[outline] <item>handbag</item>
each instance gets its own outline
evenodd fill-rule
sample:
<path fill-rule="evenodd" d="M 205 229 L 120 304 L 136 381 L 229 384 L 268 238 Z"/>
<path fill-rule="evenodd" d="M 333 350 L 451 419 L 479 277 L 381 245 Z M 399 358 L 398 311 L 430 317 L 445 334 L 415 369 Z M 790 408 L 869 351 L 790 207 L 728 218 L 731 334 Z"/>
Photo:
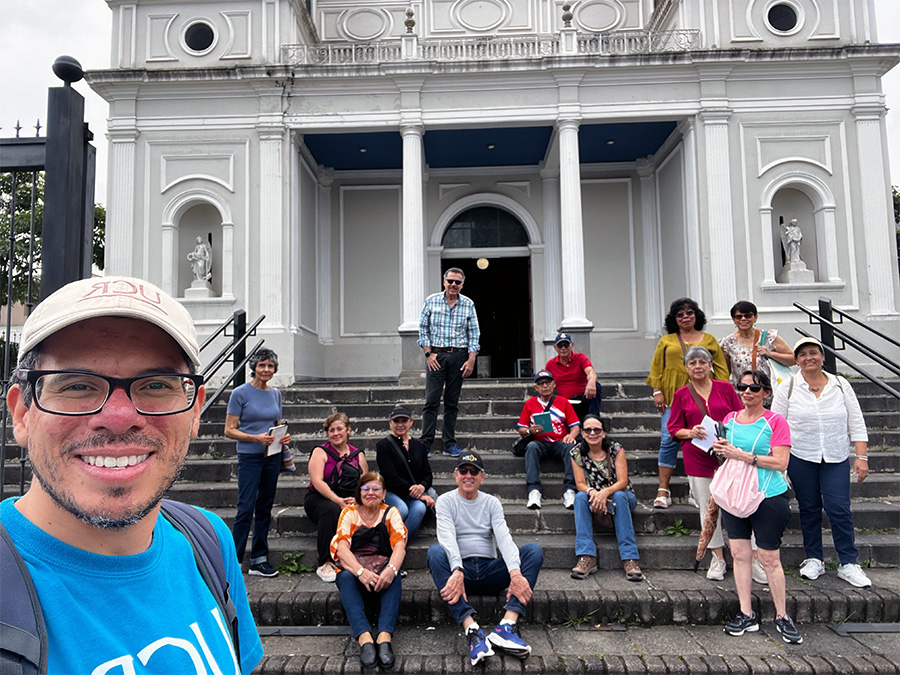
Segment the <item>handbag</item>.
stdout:
<path fill-rule="evenodd" d="M 378 553 L 377 550 L 366 548 L 353 552 L 361 566 L 370 571 L 376 574 L 380 574 L 385 568 L 389 560 L 389 556 Z"/>
<path fill-rule="evenodd" d="M 763 357 L 766 361 L 770 376 L 773 394 L 776 389 L 783 383 L 789 379 L 798 371 L 798 367 L 790 367 L 783 364 L 772 358 L 767 357 Z M 768 330 L 763 330 L 759 339 L 759 343 L 766 344 Z M 755 356 L 756 345 L 754 343 L 754 354 Z"/>
<path fill-rule="evenodd" d="M 527 434 L 524 436 L 519 438 L 513 445 L 511 449 L 512 452 L 515 457 L 525 457 L 527 446 L 535 437 L 535 434 Z M 548 412 L 552 406 L 555 396 L 553 396 L 544 407 L 544 412 Z"/>
<path fill-rule="evenodd" d="M 758 470 L 754 465 L 735 459 L 727 459 L 723 465 L 717 469 L 710 485 L 710 493 L 720 507 L 735 517 L 744 518 L 754 513 L 765 498 L 765 494 L 759 491 Z"/>

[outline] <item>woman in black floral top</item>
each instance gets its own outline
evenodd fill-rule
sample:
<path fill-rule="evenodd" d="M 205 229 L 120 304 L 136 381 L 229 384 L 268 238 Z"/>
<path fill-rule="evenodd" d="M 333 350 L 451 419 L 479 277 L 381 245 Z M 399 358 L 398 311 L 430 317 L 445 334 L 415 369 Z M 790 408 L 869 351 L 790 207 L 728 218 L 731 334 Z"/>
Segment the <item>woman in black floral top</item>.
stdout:
<path fill-rule="evenodd" d="M 576 529 L 576 564 L 571 573 L 572 578 L 583 579 L 597 571 L 596 547 L 593 540 L 593 517 L 611 516 L 615 528 L 620 557 L 623 562 L 627 580 L 640 582 L 644 578 L 637 561 L 639 557 L 632 517 L 637 501 L 629 479 L 625 452 L 619 444 L 607 438 L 608 423 L 593 415 L 587 415 L 584 419 L 582 429 L 584 440 L 571 449 L 574 476 L 577 488 L 574 510 Z"/>

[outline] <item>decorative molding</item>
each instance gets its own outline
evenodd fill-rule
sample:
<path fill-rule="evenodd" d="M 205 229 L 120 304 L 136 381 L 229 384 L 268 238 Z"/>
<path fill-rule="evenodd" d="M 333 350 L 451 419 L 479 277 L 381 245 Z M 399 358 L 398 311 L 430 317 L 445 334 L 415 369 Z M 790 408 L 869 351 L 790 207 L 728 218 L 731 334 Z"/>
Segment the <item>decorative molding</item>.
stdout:
<path fill-rule="evenodd" d="M 531 181 L 508 181 L 506 182 L 498 182 L 495 184 L 499 187 L 507 187 L 518 191 L 525 195 L 528 199 L 531 197 Z"/>
<path fill-rule="evenodd" d="M 339 16 L 337 22 L 337 31 L 346 39 L 363 42 L 392 35 L 394 30 L 394 22 L 392 14 L 385 9 L 369 6 L 345 10 Z"/>
<path fill-rule="evenodd" d="M 510 21 L 513 11 L 508 0 L 456 0 L 450 10 L 450 18 L 457 28 L 475 32 L 484 32 L 501 28 Z M 476 19 L 480 23 L 475 23 Z"/>
<path fill-rule="evenodd" d="M 542 244 L 541 234 L 536 221 L 530 212 L 518 202 L 505 195 L 494 193 L 476 193 L 459 199 L 445 209 L 437 218 L 430 239 L 429 246 L 441 250 L 444 233 L 458 215 L 466 210 L 479 206 L 494 206 L 509 211 L 522 223 L 528 233 L 530 245 Z"/>
<path fill-rule="evenodd" d="M 151 14 L 146 17 L 145 39 L 146 43 L 146 62 L 159 62 L 178 61 L 171 48 L 169 35 L 171 27 L 178 15 L 174 14 L 165 14 L 155 15 Z"/>
<path fill-rule="evenodd" d="M 830 175 L 834 174 L 831 151 L 830 136 L 756 136 L 758 165 L 757 178 L 761 176 L 771 169 L 781 164 L 796 162 L 811 164 L 820 167 Z M 815 156 L 814 150 L 819 150 L 818 157 Z"/>
<path fill-rule="evenodd" d="M 220 57 L 221 60 L 246 59 L 251 57 L 252 35 L 252 12 L 248 11 L 224 11 L 220 13 L 228 29 L 228 39 L 223 49 L 223 53 Z"/>
<path fill-rule="evenodd" d="M 618 0 L 586 0 L 577 4 L 574 13 L 574 20 L 584 32 L 602 32 L 611 31 L 621 27 L 623 20 L 627 15 L 627 11 L 624 5 Z"/>
<path fill-rule="evenodd" d="M 447 194 L 461 188 L 467 187 L 471 185 L 470 183 L 447 183 L 445 184 L 440 184 L 438 189 L 439 193 L 439 200 L 443 200 Z"/>
<path fill-rule="evenodd" d="M 160 155 L 160 192 L 164 193 L 177 184 L 195 179 L 209 181 L 219 184 L 230 192 L 234 193 L 234 154 L 206 154 L 202 155 Z"/>

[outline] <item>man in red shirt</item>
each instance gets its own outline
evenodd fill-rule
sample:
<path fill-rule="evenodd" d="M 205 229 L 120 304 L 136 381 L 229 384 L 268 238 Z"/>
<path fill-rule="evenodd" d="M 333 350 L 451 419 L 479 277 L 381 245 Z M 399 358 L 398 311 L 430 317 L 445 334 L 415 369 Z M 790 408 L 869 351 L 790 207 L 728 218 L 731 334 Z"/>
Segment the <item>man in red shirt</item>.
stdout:
<path fill-rule="evenodd" d="M 544 368 L 553 375 L 559 395 L 571 400 L 580 400 L 584 405 L 577 406 L 580 420 L 586 414 L 600 415 L 601 403 L 601 388 L 595 371 L 590 360 L 585 354 L 574 351 L 574 345 L 570 334 L 562 331 L 556 335 L 554 347 L 557 353 L 557 357 L 549 359 Z"/>
<path fill-rule="evenodd" d="M 580 431 L 580 423 L 571 405 L 565 397 L 555 395 L 555 386 L 552 374 L 546 370 L 541 370 L 535 376 L 535 388 L 538 395 L 525 402 L 518 424 L 518 432 L 523 437 L 534 436 L 527 446 L 525 455 L 528 498 L 526 506 L 530 509 L 541 509 L 541 489 L 540 462 L 543 457 L 553 455 L 562 460 L 564 472 L 564 489 L 563 504 L 568 510 L 574 507 L 576 488 L 569 451 L 575 443 Z"/>

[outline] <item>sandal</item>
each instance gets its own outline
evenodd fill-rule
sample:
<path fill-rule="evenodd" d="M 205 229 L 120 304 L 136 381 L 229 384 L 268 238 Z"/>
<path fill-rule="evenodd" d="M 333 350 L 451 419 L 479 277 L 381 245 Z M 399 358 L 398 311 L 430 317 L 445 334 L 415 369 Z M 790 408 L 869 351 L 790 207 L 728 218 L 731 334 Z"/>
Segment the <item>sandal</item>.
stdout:
<path fill-rule="evenodd" d="M 653 508 L 666 509 L 671 505 L 671 493 L 669 489 L 663 488 L 658 488 L 658 493 L 656 498 L 653 503 Z M 663 495 L 659 494 L 661 493 L 666 493 Z"/>

